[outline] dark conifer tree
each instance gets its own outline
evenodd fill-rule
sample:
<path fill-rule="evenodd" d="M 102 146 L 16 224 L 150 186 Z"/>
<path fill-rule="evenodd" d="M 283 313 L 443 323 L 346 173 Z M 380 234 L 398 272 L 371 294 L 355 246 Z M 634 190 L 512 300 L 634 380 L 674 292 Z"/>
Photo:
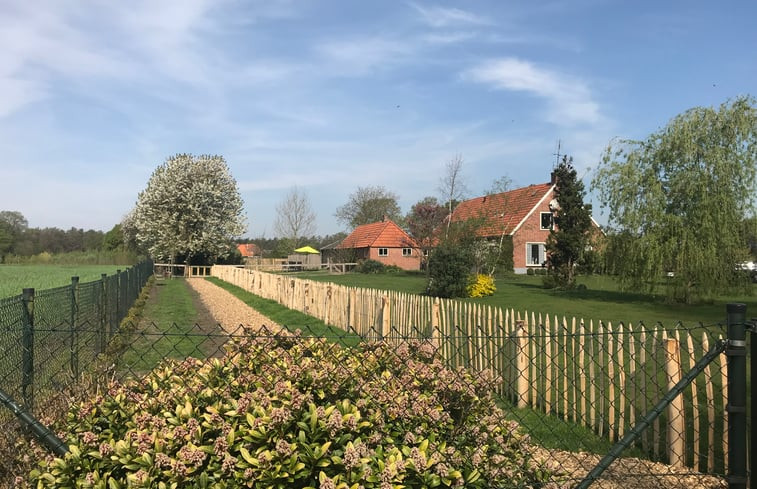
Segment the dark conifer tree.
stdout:
<path fill-rule="evenodd" d="M 565 156 L 554 171 L 556 182 L 555 197 L 556 203 L 553 207 L 553 228 L 547 241 L 546 249 L 549 274 L 554 285 L 559 287 L 570 288 L 575 285 L 575 267 L 581 258 L 588 242 L 591 225 L 591 205 L 584 204 L 585 186 L 577 177 L 577 173 L 572 164 L 572 158 Z"/>

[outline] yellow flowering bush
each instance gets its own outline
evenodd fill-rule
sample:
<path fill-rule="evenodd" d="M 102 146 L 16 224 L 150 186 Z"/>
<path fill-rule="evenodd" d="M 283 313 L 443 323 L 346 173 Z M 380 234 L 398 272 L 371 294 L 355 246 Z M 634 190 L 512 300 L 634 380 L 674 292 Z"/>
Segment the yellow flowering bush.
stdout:
<path fill-rule="evenodd" d="M 496 290 L 495 282 L 492 276 L 484 274 L 477 274 L 472 276 L 466 289 L 469 297 L 483 297 L 493 295 Z"/>

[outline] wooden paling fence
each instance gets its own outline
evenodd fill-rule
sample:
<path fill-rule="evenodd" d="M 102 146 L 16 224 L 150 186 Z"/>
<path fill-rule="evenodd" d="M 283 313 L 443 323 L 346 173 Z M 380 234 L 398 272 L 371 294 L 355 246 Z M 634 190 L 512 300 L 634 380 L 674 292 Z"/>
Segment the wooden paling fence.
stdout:
<path fill-rule="evenodd" d="M 397 341 L 413 338 L 426 338 L 437 345 L 445 361 L 451 366 L 491 372 L 497 382 L 500 395 L 518 408 L 530 408 L 588 428 L 600 436 L 615 441 L 632 428 L 709 348 L 720 336 L 705 328 L 667 330 L 628 323 L 593 322 L 491 307 L 468 302 L 434 298 L 398 292 L 342 286 L 228 266 L 214 266 L 210 274 L 255 294 L 317 318 L 328 324 L 370 339 Z M 652 459 L 688 466 L 704 472 L 725 471 L 727 439 L 725 355 L 721 356 L 678 397 L 640 440 L 637 447 Z"/>

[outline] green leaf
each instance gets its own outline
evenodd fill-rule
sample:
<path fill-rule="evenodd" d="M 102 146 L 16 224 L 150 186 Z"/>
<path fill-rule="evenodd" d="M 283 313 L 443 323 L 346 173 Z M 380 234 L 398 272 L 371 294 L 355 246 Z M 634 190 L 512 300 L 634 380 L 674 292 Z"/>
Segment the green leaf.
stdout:
<path fill-rule="evenodd" d="M 257 466 L 258 462 L 256 457 L 253 457 L 245 447 L 242 447 L 239 449 L 240 453 L 245 461 L 252 465 Z"/>

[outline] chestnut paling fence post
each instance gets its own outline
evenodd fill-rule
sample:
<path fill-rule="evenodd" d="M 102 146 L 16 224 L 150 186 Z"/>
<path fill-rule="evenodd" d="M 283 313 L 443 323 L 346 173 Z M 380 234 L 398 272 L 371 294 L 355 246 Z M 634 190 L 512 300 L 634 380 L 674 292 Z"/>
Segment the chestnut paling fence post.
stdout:
<path fill-rule="evenodd" d="M 668 456 L 669 464 L 681 467 L 685 465 L 684 434 L 684 410 L 683 395 L 679 394 L 669 404 L 667 410 L 667 436 Z M 665 340 L 665 368 L 667 379 L 667 385 L 669 392 L 681 380 L 681 370 L 679 342 L 674 338 L 669 338 Z"/>

